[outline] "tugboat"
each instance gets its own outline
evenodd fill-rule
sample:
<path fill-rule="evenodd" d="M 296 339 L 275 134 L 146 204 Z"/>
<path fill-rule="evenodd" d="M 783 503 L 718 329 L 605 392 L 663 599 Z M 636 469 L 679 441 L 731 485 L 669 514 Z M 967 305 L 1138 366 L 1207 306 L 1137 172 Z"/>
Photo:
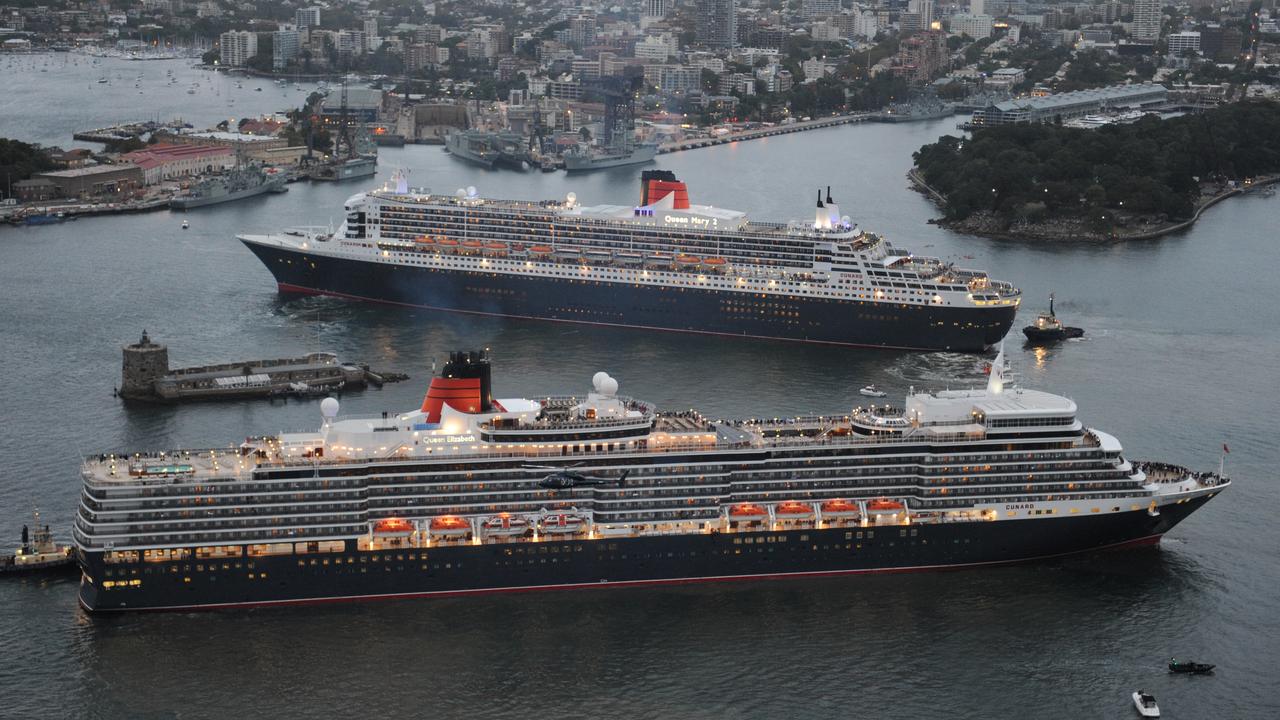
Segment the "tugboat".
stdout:
<path fill-rule="evenodd" d="M 1025 326 L 1022 330 L 1030 343 L 1042 343 L 1055 342 L 1071 338 L 1078 338 L 1084 336 L 1084 329 L 1076 327 L 1064 326 L 1056 317 L 1054 310 L 1054 295 L 1050 294 L 1050 312 L 1040 314 L 1033 325 Z"/>
<path fill-rule="evenodd" d="M 39 512 L 34 514 L 35 522 L 35 530 L 32 535 L 27 525 L 22 527 L 21 545 L 13 555 L 0 556 L 0 574 L 26 574 L 51 571 L 67 571 L 75 569 L 71 546 L 58 545 L 54 542 L 49 526 L 40 524 Z"/>
<path fill-rule="evenodd" d="M 1160 717 L 1160 711 L 1154 696 L 1149 694 L 1142 690 L 1132 693 L 1133 702 L 1141 717 L 1156 718 Z"/>
<path fill-rule="evenodd" d="M 1191 662 L 1180 662 L 1173 658 L 1168 665 L 1170 672 L 1184 674 L 1211 674 L 1216 665 Z"/>

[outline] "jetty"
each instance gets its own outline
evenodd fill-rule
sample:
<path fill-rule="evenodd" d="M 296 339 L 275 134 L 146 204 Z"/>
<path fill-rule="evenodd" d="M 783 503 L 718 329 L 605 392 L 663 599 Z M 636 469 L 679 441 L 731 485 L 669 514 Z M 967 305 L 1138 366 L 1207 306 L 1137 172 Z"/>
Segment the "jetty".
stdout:
<path fill-rule="evenodd" d="M 374 372 L 366 365 L 340 362 L 335 353 L 315 352 L 299 357 L 248 360 L 174 369 L 169 367 L 168 350 L 165 345 L 154 342 L 144 329 L 140 341 L 123 347 L 122 380 L 116 394 L 124 399 L 162 402 L 315 396 L 408 379 L 404 374 Z"/>
<path fill-rule="evenodd" d="M 727 133 L 719 136 L 692 138 L 664 143 L 659 146 L 658 153 L 665 154 L 687 150 L 722 145 L 745 140 L 757 139 L 866 121 L 874 117 L 876 113 L 855 113 L 775 125 Z"/>
<path fill-rule="evenodd" d="M 160 130 L 176 131 L 191 127 L 192 126 L 179 119 L 166 122 L 150 121 L 128 122 L 102 128 L 78 131 L 73 133 L 73 139 L 80 141 L 87 142 L 108 143 L 140 138 Z"/>

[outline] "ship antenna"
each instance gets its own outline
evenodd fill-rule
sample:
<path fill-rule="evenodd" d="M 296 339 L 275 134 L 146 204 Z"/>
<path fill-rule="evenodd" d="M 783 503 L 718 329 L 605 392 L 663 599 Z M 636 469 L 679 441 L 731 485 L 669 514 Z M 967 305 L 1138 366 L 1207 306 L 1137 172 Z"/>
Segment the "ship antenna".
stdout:
<path fill-rule="evenodd" d="M 1051 292 L 1050 297 L 1050 316 L 1055 318 L 1054 305 L 1054 293 Z"/>

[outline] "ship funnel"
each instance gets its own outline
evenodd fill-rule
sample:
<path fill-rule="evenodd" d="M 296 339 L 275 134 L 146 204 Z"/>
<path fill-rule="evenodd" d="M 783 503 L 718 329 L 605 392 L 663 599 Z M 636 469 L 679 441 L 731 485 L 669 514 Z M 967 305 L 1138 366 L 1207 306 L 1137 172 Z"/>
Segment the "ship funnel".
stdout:
<path fill-rule="evenodd" d="M 490 412 L 492 408 L 491 371 L 487 351 L 451 351 L 448 361 L 441 370 L 440 376 L 433 378 L 420 410 L 427 415 L 427 422 L 439 423 L 444 405 L 463 413 L 481 413 Z"/>
<path fill-rule="evenodd" d="M 640 206 L 647 207 L 656 203 L 669 195 L 672 196 L 672 209 L 681 210 L 691 208 L 686 184 L 678 180 L 673 172 L 664 170 L 649 170 L 643 172 L 641 178 L 642 190 Z"/>
<path fill-rule="evenodd" d="M 834 203 L 834 202 L 831 196 L 831 186 L 827 186 L 826 197 L 826 203 L 829 205 Z"/>

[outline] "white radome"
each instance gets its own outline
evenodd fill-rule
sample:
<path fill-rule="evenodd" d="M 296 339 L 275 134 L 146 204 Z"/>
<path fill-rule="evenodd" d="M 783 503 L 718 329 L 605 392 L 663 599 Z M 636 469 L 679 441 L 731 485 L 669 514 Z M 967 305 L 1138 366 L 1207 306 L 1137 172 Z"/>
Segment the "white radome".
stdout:
<path fill-rule="evenodd" d="M 620 385 L 617 380 L 609 376 L 606 376 L 599 386 L 600 392 L 605 395 L 612 396 L 616 394 Z"/>
<path fill-rule="evenodd" d="M 331 397 L 327 397 L 321 401 L 320 406 L 321 412 L 323 417 L 331 419 L 337 416 L 340 407 L 339 402 L 336 398 Z"/>
<path fill-rule="evenodd" d="M 600 371 L 593 375 L 592 380 L 593 389 L 600 392 L 604 381 L 609 378 L 608 372 Z"/>

